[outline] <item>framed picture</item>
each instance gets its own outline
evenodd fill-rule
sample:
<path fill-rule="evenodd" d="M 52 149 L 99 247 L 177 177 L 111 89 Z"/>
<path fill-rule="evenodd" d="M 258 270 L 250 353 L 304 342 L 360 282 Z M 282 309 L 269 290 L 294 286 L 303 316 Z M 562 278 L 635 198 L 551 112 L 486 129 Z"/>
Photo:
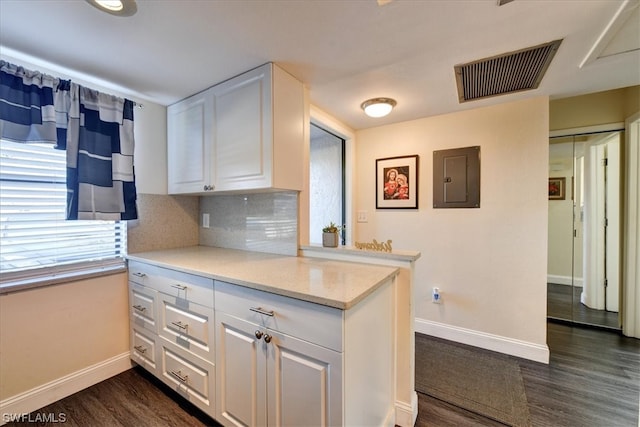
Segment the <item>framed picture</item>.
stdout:
<path fill-rule="evenodd" d="M 418 167 L 419 155 L 409 155 L 411 156 L 383 158 L 376 160 L 376 209 L 418 209 Z"/>
<path fill-rule="evenodd" d="M 549 200 L 565 200 L 566 178 L 564 177 L 556 177 L 554 178 L 549 178 L 548 195 Z"/>

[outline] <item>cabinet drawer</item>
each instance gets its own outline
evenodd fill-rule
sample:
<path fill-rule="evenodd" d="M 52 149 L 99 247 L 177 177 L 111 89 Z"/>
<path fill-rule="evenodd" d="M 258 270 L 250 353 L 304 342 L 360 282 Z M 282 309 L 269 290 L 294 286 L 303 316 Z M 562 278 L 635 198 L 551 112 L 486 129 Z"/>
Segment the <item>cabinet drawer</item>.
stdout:
<path fill-rule="evenodd" d="M 191 356 L 180 348 L 173 345 L 160 337 L 161 353 L 161 373 L 160 378 L 175 391 L 213 417 L 214 416 L 215 388 L 214 377 L 215 379 L 215 369 L 213 364 Z"/>
<path fill-rule="evenodd" d="M 222 311 L 244 320 L 287 334 L 291 335 L 306 341 L 341 352 L 343 348 L 342 336 L 343 314 L 342 310 L 244 287 L 223 282 L 215 281 L 215 311 Z"/>
<path fill-rule="evenodd" d="M 131 344 L 131 359 L 152 373 L 156 374 L 157 368 L 156 360 L 157 362 L 157 347 L 156 343 L 157 337 L 155 334 L 151 334 L 146 331 L 137 329 L 136 327 L 132 325 L 130 338 Z"/>
<path fill-rule="evenodd" d="M 160 335 L 169 341 L 208 361 L 213 362 L 214 358 L 214 309 L 210 308 L 161 293 L 159 293 L 160 307 Z"/>
<path fill-rule="evenodd" d="M 179 299 L 194 302 L 209 307 L 213 307 L 213 280 L 203 277 L 134 261 L 129 261 L 129 279 L 131 282 L 143 285 L 172 296 Z"/>
<path fill-rule="evenodd" d="M 138 284 L 130 282 L 129 288 L 130 320 L 135 326 L 157 333 L 157 317 L 156 308 L 157 292 L 154 290 Z"/>

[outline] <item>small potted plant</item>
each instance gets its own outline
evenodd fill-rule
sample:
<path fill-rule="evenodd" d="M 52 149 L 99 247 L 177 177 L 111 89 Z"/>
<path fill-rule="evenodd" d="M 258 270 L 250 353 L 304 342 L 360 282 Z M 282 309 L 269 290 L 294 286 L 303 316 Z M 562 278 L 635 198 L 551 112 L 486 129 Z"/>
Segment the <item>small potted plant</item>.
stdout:
<path fill-rule="evenodd" d="M 335 225 L 332 221 L 330 224 L 324 227 L 322 231 L 323 231 L 323 247 L 337 247 L 339 242 L 339 233 L 343 227 Z"/>

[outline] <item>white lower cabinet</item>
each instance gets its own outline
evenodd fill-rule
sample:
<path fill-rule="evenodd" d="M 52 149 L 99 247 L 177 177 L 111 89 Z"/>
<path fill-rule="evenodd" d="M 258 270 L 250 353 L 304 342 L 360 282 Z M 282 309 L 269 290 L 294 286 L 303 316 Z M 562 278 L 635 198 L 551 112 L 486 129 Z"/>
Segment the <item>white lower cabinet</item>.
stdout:
<path fill-rule="evenodd" d="M 347 311 L 164 268 L 141 262 L 129 262 L 130 326 L 130 351 L 132 360 L 156 376 L 186 399 L 225 426 L 391 426 L 395 425 L 394 320 L 395 295 L 392 278 Z"/>
<path fill-rule="evenodd" d="M 342 354 L 227 314 L 217 312 L 218 331 L 217 368 L 218 387 L 217 420 L 225 425 L 242 426 L 314 426 L 341 425 L 342 380 Z"/>
<path fill-rule="evenodd" d="M 130 352 L 132 360 L 153 374 L 179 394 L 209 415 L 215 418 L 215 374 L 214 303 L 213 280 L 143 263 L 129 261 L 130 333 Z"/>
<path fill-rule="evenodd" d="M 395 421 L 392 341 L 393 335 L 393 294 L 390 281 L 352 309 L 346 311 L 217 281 L 215 285 L 216 333 L 216 420 L 227 426 L 393 426 Z"/>

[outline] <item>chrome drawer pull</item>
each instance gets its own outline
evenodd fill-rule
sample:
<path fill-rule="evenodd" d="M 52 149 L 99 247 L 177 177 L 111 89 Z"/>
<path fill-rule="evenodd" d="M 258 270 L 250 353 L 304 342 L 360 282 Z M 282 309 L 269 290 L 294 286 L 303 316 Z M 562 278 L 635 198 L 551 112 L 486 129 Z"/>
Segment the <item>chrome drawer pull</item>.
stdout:
<path fill-rule="evenodd" d="M 273 317 L 274 315 L 274 311 L 272 310 L 266 310 L 260 307 L 251 307 L 250 310 L 251 311 L 268 316 Z"/>
<path fill-rule="evenodd" d="M 131 273 L 135 276 L 140 277 L 138 278 L 142 278 L 146 277 L 146 274 L 141 272 L 133 272 L 135 273 Z"/>
<path fill-rule="evenodd" d="M 180 321 L 176 321 L 178 322 L 171 322 L 171 324 L 183 330 L 187 330 L 188 328 L 188 324 L 184 324 Z"/>
<path fill-rule="evenodd" d="M 133 305 L 133 308 L 138 311 L 142 312 L 146 311 L 146 307 L 139 305 Z"/>
<path fill-rule="evenodd" d="M 178 284 L 174 284 L 170 286 L 173 288 L 175 288 L 179 290 L 186 290 L 187 288 L 187 286 L 186 285 Z"/>
<path fill-rule="evenodd" d="M 180 370 L 176 371 L 178 372 L 172 371 L 170 371 L 170 374 L 177 378 L 179 380 L 184 383 L 187 383 L 188 381 L 188 375 L 182 375 Z"/>
<path fill-rule="evenodd" d="M 147 350 L 146 348 L 140 345 L 136 346 L 134 346 L 134 349 L 143 354 L 145 354 Z"/>

